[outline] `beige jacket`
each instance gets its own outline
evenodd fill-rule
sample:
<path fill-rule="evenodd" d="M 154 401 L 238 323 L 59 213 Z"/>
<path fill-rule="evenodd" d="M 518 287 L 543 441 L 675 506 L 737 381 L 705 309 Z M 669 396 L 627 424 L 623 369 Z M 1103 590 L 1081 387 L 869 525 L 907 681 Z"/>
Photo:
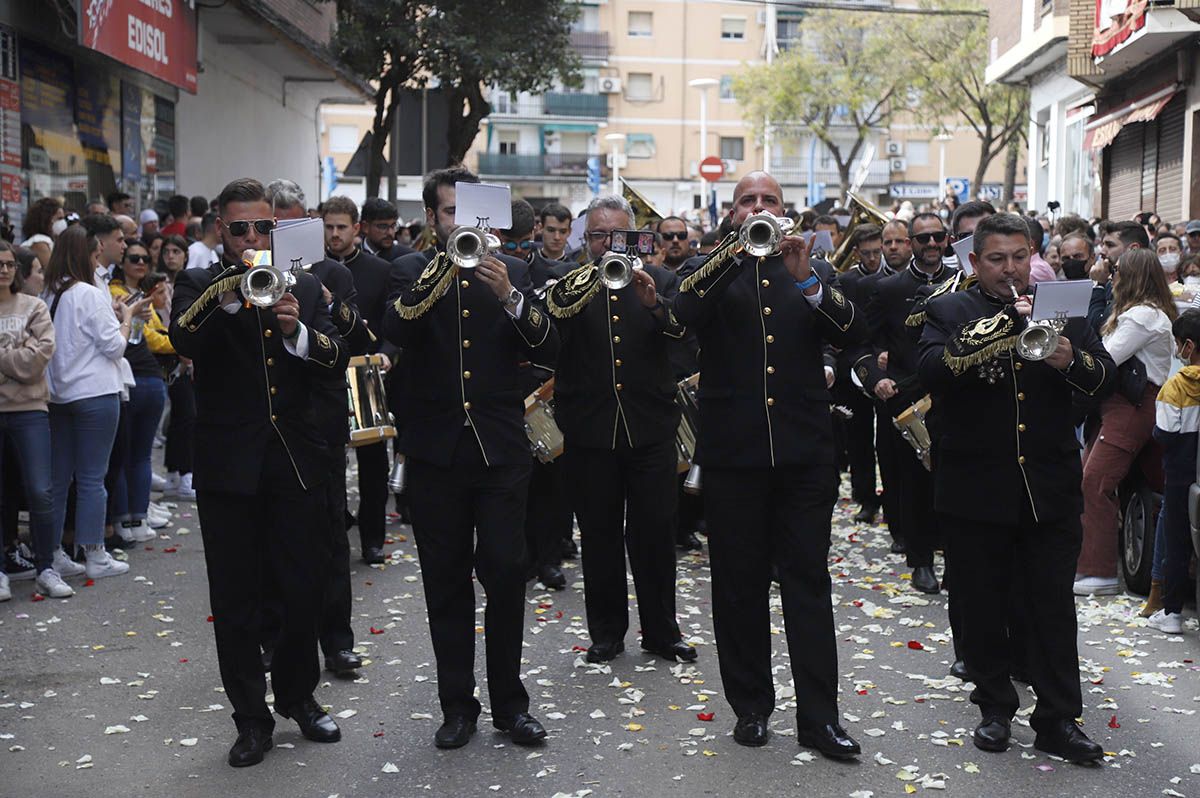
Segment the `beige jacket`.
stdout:
<path fill-rule="evenodd" d="M 41 299 L 23 294 L 12 294 L 6 291 L 0 294 L 0 412 L 46 411 L 50 392 L 44 371 L 55 349 L 55 332 L 48 308 Z"/>

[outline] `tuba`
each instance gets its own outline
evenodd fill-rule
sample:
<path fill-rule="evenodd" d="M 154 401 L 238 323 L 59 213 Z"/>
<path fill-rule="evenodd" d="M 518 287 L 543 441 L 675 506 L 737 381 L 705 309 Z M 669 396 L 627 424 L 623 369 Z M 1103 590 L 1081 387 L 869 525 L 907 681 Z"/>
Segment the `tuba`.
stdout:
<path fill-rule="evenodd" d="M 248 268 L 241 280 L 241 291 L 247 302 L 261 308 L 272 307 L 289 290 L 296 284 L 295 270 L 282 271 L 273 265 L 271 252 L 267 250 L 258 251 L 248 248 L 242 255 L 242 261 Z"/>
<path fill-rule="evenodd" d="M 617 290 L 625 287 L 631 283 L 634 270 L 642 268 L 640 259 L 630 257 L 624 254 L 613 252 L 607 252 L 600 260 L 597 265 L 601 282 L 610 290 Z"/>
<path fill-rule="evenodd" d="M 741 225 L 738 240 L 740 249 L 754 257 L 765 257 L 776 253 L 784 236 L 790 233 L 796 223 L 789 217 L 777 217 L 765 211 L 749 215 Z"/>
<path fill-rule="evenodd" d="M 446 245 L 446 252 L 451 261 L 461 269 L 474 269 L 490 254 L 499 250 L 501 241 L 494 235 L 477 227 L 460 226 L 449 236 Z"/>
<path fill-rule="evenodd" d="M 847 192 L 848 205 L 851 215 L 842 243 L 833 254 L 830 260 L 836 272 L 843 272 L 856 264 L 855 241 L 855 231 L 860 224 L 871 224 L 886 225 L 889 220 L 886 213 L 868 200 L 852 192 Z"/>

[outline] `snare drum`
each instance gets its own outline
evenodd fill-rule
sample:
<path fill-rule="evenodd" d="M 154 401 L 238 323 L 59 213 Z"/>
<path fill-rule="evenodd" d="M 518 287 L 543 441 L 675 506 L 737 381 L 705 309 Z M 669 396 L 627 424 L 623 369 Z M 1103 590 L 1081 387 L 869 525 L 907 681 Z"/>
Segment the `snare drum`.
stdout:
<path fill-rule="evenodd" d="M 677 432 L 678 470 L 681 474 L 689 471 L 694 457 L 699 424 L 698 399 L 699 372 L 683 380 L 678 383 L 676 401 L 682 410 Z"/>
<path fill-rule="evenodd" d="M 387 407 L 382 366 L 385 360 L 381 354 L 350 357 L 347 373 L 350 432 L 349 447 L 356 447 L 371 444 L 397 436 L 394 421 Z"/>
<path fill-rule="evenodd" d="M 931 470 L 931 440 L 924 420 L 931 407 L 931 397 L 927 394 L 896 417 L 893 421 L 894 425 L 901 435 L 913 448 L 918 458 L 926 470 Z"/>
<path fill-rule="evenodd" d="M 525 399 L 525 428 L 530 441 L 532 454 L 540 462 L 547 464 L 563 453 L 563 436 L 555 421 L 553 401 L 555 380 L 553 376 Z"/>

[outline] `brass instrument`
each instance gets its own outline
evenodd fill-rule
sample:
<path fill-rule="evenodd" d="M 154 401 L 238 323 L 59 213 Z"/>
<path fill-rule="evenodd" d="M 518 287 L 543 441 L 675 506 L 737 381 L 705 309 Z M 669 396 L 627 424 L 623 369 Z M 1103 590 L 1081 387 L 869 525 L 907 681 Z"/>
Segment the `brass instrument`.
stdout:
<path fill-rule="evenodd" d="M 564 447 L 562 434 L 558 427 L 554 417 L 554 394 L 555 378 L 551 377 L 524 400 L 524 426 L 529 439 L 533 456 L 541 463 L 549 463 L 562 454 Z"/>
<path fill-rule="evenodd" d="M 783 238 L 791 232 L 796 222 L 789 217 L 777 217 L 767 211 L 749 215 L 740 227 L 738 240 L 740 249 L 754 257 L 765 257 L 777 253 Z"/>
<path fill-rule="evenodd" d="M 677 383 L 676 403 L 680 406 L 681 414 L 676 439 L 678 455 L 678 468 L 681 473 L 686 472 L 682 490 L 691 495 L 699 495 L 702 489 L 701 466 L 694 461 L 694 457 L 698 435 L 699 421 L 698 392 L 700 375 L 697 373 Z"/>
<path fill-rule="evenodd" d="M 241 291 L 246 301 L 255 306 L 263 308 L 270 307 L 277 303 L 281 297 L 296 284 L 295 269 L 283 271 L 273 266 L 271 253 L 268 249 L 259 251 L 248 249 L 242 253 L 242 261 L 248 268 L 241 280 Z"/>
<path fill-rule="evenodd" d="M 406 471 L 405 456 L 397 452 L 394 457 L 393 466 L 389 476 L 388 485 L 390 491 L 394 494 L 399 495 L 404 493 L 406 488 Z"/>
<path fill-rule="evenodd" d="M 918 458 L 926 470 L 931 470 L 931 438 L 925 423 L 925 418 L 931 408 L 932 403 L 929 395 L 927 394 L 893 419 L 893 424 L 900 433 L 902 437 L 914 450 Z"/>
<path fill-rule="evenodd" d="M 1057 318 L 1029 322 L 1027 326 L 1018 336 L 1015 348 L 1017 352 L 1023 359 L 1031 361 L 1039 361 L 1044 360 L 1053 354 L 1057 349 L 1060 336 L 1065 326 L 1066 318 Z M 1015 300 L 1020 298 L 1014 286 L 1010 281 L 1009 286 Z"/>
<path fill-rule="evenodd" d="M 397 436 L 392 415 L 387 409 L 383 372 L 384 356 L 379 353 L 350 357 L 347 372 L 348 396 L 350 427 L 349 446 L 353 448 L 382 441 Z"/>
<path fill-rule="evenodd" d="M 854 233 L 859 225 L 868 224 L 886 225 L 889 220 L 885 212 L 866 199 L 852 192 L 847 192 L 848 207 L 851 212 L 850 220 L 844 232 L 844 239 L 830 259 L 835 271 L 844 272 L 857 262 Z"/>
<path fill-rule="evenodd" d="M 491 233 L 476 227 L 459 226 L 449 237 L 446 243 L 446 252 L 451 261 L 461 269 L 472 269 L 477 267 L 486 256 L 499 250 L 501 245 L 499 239 Z"/>
<path fill-rule="evenodd" d="M 621 188 L 621 196 L 629 202 L 634 213 L 635 227 L 640 230 L 645 229 L 649 226 L 654 227 L 664 218 L 663 214 L 642 194 L 630 185 L 624 178 L 620 178 Z"/>
<path fill-rule="evenodd" d="M 642 269 L 642 261 L 638 258 L 631 258 L 627 255 L 614 252 L 608 252 L 600 260 L 597 265 L 601 282 L 610 290 L 617 290 L 625 287 L 632 282 L 634 269 Z"/>

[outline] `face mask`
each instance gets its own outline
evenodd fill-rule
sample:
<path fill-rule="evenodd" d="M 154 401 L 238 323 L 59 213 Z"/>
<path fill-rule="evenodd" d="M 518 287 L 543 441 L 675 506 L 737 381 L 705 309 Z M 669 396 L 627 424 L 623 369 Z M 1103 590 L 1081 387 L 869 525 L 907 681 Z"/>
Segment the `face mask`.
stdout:
<path fill-rule="evenodd" d="M 68 224 L 65 218 L 56 220 L 52 224 L 51 230 L 53 237 L 57 237 L 63 233 L 67 228 Z"/>
<path fill-rule="evenodd" d="M 1044 252 L 1048 246 L 1050 241 L 1050 236 L 1048 232 L 1043 233 L 1042 245 L 1041 249 Z"/>
<path fill-rule="evenodd" d="M 1184 278 L 1184 284 L 1190 286 L 1195 286 L 1200 285 L 1200 275 L 1190 275 Z"/>
<path fill-rule="evenodd" d="M 1088 261 L 1085 259 L 1067 258 L 1063 258 L 1061 262 L 1062 270 L 1066 278 L 1071 280 L 1087 278 L 1088 268 Z"/>
<path fill-rule="evenodd" d="M 1163 269 L 1168 272 L 1175 272 L 1179 265 L 1181 257 L 1179 253 L 1168 252 L 1159 257 L 1160 263 Z"/>

